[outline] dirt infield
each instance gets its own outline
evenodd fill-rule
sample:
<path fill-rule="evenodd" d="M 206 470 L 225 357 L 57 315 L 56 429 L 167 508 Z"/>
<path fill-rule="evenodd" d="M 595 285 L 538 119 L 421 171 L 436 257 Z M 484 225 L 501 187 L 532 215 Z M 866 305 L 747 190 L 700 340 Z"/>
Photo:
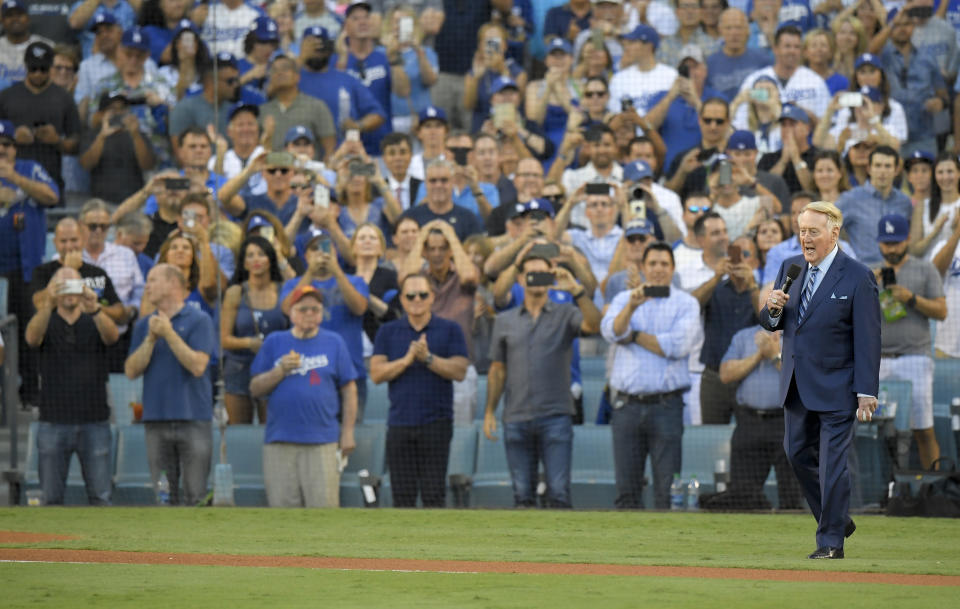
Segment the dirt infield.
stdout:
<path fill-rule="evenodd" d="M 960 576 L 878 573 L 748 569 L 700 567 L 637 566 L 633 565 L 441 560 L 239 555 L 108 551 L 22 548 L 0 548 L 0 562 L 41 562 L 174 565 L 301 568 L 320 569 L 412 572 L 529 574 L 540 575 L 590 575 L 648 577 L 677 577 L 802 582 L 880 584 L 923 586 L 960 586 Z M 0 531 L 0 544 L 42 543 L 47 541 L 71 539 L 64 536 L 6 531 Z"/>

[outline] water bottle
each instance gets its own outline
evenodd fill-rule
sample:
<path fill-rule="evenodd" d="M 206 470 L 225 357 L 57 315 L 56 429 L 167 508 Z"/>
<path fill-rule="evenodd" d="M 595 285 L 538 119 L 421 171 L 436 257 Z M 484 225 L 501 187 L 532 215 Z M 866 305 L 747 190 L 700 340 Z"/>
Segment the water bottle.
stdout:
<path fill-rule="evenodd" d="M 874 414 L 874 416 L 879 418 L 887 416 L 886 412 L 888 403 L 888 392 L 886 386 L 881 386 L 878 395 L 878 404 Z"/>
<path fill-rule="evenodd" d="M 161 474 L 156 484 L 156 499 L 158 505 L 170 505 L 170 484 L 164 469 Z"/>
<path fill-rule="evenodd" d="M 685 490 L 685 486 L 680 477 L 680 473 L 675 473 L 673 481 L 670 488 L 670 505 L 671 511 L 682 511 L 684 508 Z"/>
<path fill-rule="evenodd" d="M 691 475 L 691 479 L 688 485 L 687 500 L 687 511 L 699 511 L 699 504 L 700 484 L 695 475 Z"/>
<path fill-rule="evenodd" d="M 340 87 L 338 93 L 338 117 L 341 128 L 346 120 L 350 119 L 351 99 L 348 91 L 344 87 Z"/>
<path fill-rule="evenodd" d="M 717 459 L 715 462 L 715 471 L 714 475 L 715 487 L 717 493 L 721 493 L 726 491 L 729 483 L 729 473 L 727 469 L 726 460 L 724 459 Z"/>

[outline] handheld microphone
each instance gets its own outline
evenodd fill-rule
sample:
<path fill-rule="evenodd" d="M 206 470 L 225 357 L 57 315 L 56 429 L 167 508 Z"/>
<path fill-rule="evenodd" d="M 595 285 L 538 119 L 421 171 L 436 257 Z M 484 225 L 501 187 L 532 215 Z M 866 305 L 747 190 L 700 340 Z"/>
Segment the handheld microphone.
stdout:
<path fill-rule="evenodd" d="M 798 277 L 802 270 L 801 266 L 796 264 L 792 264 L 789 268 L 787 272 L 787 276 L 782 285 L 780 289 L 787 294 L 794 280 Z"/>
<path fill-rule="evenodd" d="M 792 264 L 787 271 L 787 276 L 779 289 L 785 293 L 788 293 L 791 286 L 795 279 L 798 277 L 802 270 L 801 266 L 796 264 Z M 772 317 L 779 317 L 783 310 L 782 308 L 774 314 L 773 312 L 770 313 Z"/>

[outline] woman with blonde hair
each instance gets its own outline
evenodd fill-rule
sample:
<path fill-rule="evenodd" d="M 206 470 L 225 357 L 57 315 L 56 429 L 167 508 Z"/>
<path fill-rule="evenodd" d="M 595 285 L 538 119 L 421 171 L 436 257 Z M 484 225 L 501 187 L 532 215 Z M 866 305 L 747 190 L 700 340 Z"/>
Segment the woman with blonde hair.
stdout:
<path fill-rule="evenodd" d="M 377 331 L 382 324 L 396 317 L 398 309 L 397 293 L 398 287 L 396 270 L 384 265 L 383 258 L 386 251 L 386 241 L 382 232 L 376 224 L 369 222 L 364 222 L 357 227 L 351 240 L 351 247 L 356 265 L 355 274 L 366 281 L 370 289 L 369 305 L 364 315 L 363 325 L 365 338 L 365 353 L 369 341 L 369 353 L 372 354 L 372 345 Z"/>
<path fill-rule="evenodd" d="M 829 90 L 832 95 L 847 88 L 850 82 L 848 77 L 837 72 L 834 66 L 834 58 L 836 54 L 836 44 L 834 36 L 830 30 L 815 28 L 805 34 L 803 44 L 803 55 L 806 66 L 823 78 Z"/>
<path fill-rule="evenodd" d="M 852 15 L 835 18 L 831 25 L 834 36 L 835 44 L 833 63 L 833 69 L 849 79 L 853 77 L 855 59 L 866 51 L 868 42 L 862 21 Z"/>

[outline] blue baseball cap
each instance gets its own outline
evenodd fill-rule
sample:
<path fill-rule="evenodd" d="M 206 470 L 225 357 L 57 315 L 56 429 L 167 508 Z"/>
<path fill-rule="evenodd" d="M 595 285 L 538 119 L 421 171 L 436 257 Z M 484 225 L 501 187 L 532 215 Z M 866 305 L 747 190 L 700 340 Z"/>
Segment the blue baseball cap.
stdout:
<path fill-rule="evenodd" d="M 544 211 L 551 217 L 555 217 L 555 212 L 553 206 L 548 200 L 541 198 L 537 199 L 532 199 L 524 204 L 522 204 L 522 209 L 518 206 L 518 211 L 520 215 L 535 211 Z"/>
<path fill-rule="evenodd" d="M 258 228 L 265 226 L 272 226 L 272 224 L 263 216 L 256 214 L 251 215 L 246 224 L 246 231 L 249 233 Z"/>
<path fill-rule="evenodd" d="M 897 214 L 889 214 L 882 217 L 878 224 L 878 242 L 901 242 L 907 240 L 909 236 L 909 221 L 903 215 Z"/>
<path fill-rule="evenodd" d="M 251 25 L 251 30 L 254 34 L 255 39 L 260 42 L 279 42 L 278 26 L 275 20 L 267 16 L 260 16 L 255 19 Z"/>
<path fill-rule="evenodd" d="M 860 88 L 860 93 L 872 101 L 878 103 L 883 101 L 883 92 L 879 89 L 875 87 L 865 85 Z"/>
<path fill-rule="evenodd" d="M 646 161 L 638 160 L 626 164 L 623 168 L 623 180 L 627 182 L 636 182 L 646 178 L 653 178 L 654 176 L 652 169 Z"/>
<path fill-rule="evenodd" d="M 645 24 L 638 24 L 632 31 L 622 35 L 620 39 L 634 41 L 639 41 L 652 44 L 655 50 L 659 44 L 659 35 L 653 27 Z"/>
<path fill-rule="evenodd" d="M 882 64 L 879 56 L 869 53 L 862 54 L 856 59 L 854 64 L 855 70 L 860 69 L 864 65 L 870 65 L 878 69 L 882 69 Z"/>
<path fill-rule="evenodd" d="M 303 29 L 302 38 L 315 37 L 325 40 L 331 40 L 331 36 L 327 28 L 318 25 L 314 25 Z"/>
<path fill-rule="evenodd" d="M 179 21 L 176 28 L 175 35 L 177 35 L 186 30 L 193 31 L 194 33 L 198 33 L 198 29 L 194 23 L 190 20 L 185 18 Z"/>
<path fill-rule="evenodd" d="M 300 139 L 308 139 L 311 143 L 315 143 L 315 137 L 312 131 L 303 125 L 298 125 L 293 127 L 292 127 L 286 132 L 284 140 L 284 145 L 294 142 Z"/>
<path fill-rule="evenodd" d="M 914 150 L 904 161 L 905 169 L 909 169 L 913 164 L 920 162 L 925 162 L 932 166 L 935 164 L 935 158 L 933 154 L 925 150 Z"/>
<path fill-rule="evenodd" d="M 368 2 L 361 0 L 357 0 L 349 4 L 345 10 L 344 15 L 347 18 L 356 8 L 365 8 L 368 12 L 372 12 L 372 5 Z"/>
<path fill-rule="evenodd" d="M 231 68 L 237 68 L 237 61 L 234 55 L 227 51 L 221 51 L 216 54 L 214 58 L 218 68 L 230 67 Z"/>
<path fill-rule="evenodd" d="M 237 102 L 231 106 L 228 112 L 228 121 L 232 121 L 236 115 L 244 111 L 249 112 L 255 117 L 259 118 L 259 107 L 258 105 L 241 102 Z"/>
<path fill-rule="evenodd" d="M 14 124 L 10 121 L 3 118 L 0 122 L 0 137 L 7 138 L 13 140 L 14 138 L 15 129 Z"/>
<path fill-rule="evenodd" d="M 572 47 L 568 41 L 560 37 L 553 37 L 547 45 L 547 54 L 557 51 L 561 51 L 569 55 L 573 54 Z"/>
<path fill-rule="evenodd" d="M 709 161 L 709 166 L 711 170 L 722 161 L 730 162 L 731 160 L 729 156 L 725 154 L 721 153 L 719 154 L 715 154 Z"/>
<path fill-rule="evenodd" d="M 513 88 L 519 91 L 518 86 L 514 80 L 506 76 L 500 76 L 495 79 L 491 85 L 490 90 L 491 95 L 498 93 L 507 88 Z"/>
<path fill-rule="evenodd" d="M 96 12 L 90 22 L 89 30 L 94 31 L 95 32 L 100 25 L 118 25 L 118 20 L 110 11 L 101 10 Z M 7 3 L 6 1 L 3 6 L 6 7 Z"/>
<path fill-rule="evenodd" d="M 305 243 L 305 248 L 308 249 L 313 242 L 319 240 L 330 240 L 331 238 L 329 234 L 325 230 L 317 228 L 311 228 L 308 233 L 308 237 Z"/>
<path fill-rule="evenodd" d="M 123 33 L 121 44 L 125 47 L 146 51 L 150 51 L 149 36 L 138 26 L 134 26 Z"/>
<path fill-rule="evenodd" d="M 28 12 L 26 7 L 22 0 L 4 0 L 2 4 L 2 14 L 5 15 L 10 11 L 19 10 L 25 13 Z"/>
<path fill-rule="evenodd" d="M 655 232 L 651 222 L 644 218 L 636 218 L 627 223 L 624 232 L 625 237 L 630 237 L 640 235 L 653 235 Z"/>
<path fill-rule="evenodd" d="M 791 119 L 803 122 L 809 125 L 810 121 L 809 117 L 805 111 L 800 107 L 791 103 L 783 104 L 781 114 L 778 120 L 781 121 L 785 119 Z"/>
<path fill-rule="evenodd" d="M 727 150 L 757 150 L 756 139 L 753 132 L 745 130 L 737 130 L 728 138 Z"/>
<path fill-rule="evenodd" d="M 448 121 L 446 112 L 441 108 L 431 105 L 430 105 L 420 112 L 418 116 L 418 121 L 420 125 L 429 120 L 438 120 L 447 125 Z"/>

